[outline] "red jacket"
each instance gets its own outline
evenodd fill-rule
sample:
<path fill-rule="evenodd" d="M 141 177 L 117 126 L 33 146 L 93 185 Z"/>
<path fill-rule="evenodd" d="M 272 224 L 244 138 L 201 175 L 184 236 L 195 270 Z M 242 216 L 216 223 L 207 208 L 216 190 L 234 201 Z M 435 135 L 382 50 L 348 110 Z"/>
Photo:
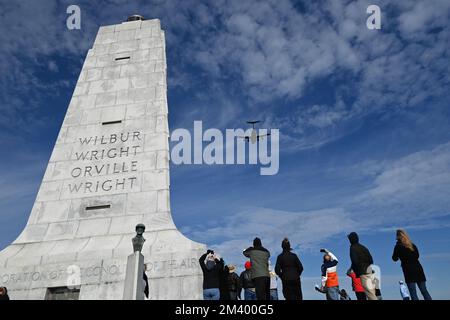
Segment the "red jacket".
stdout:
<path fill-rule="evenodd" d="M 363 292 L 365 291 L 362 285 L 361 280 L 361 279 L 355 276 L 357 275 L 353 272 L 346 274 L 352 279 L 352 283 L 353 291 L 356 292 Z"/>

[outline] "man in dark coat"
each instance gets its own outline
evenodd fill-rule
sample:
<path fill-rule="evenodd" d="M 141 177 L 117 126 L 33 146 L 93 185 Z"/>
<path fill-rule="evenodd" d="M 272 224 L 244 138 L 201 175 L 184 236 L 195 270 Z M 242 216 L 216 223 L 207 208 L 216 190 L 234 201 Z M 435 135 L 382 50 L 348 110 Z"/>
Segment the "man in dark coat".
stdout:
<path fill-rule="evenodd" d="M 375 291 L 374 275 L 373 275 L 371 266 L 373 263 L 373 259 L 371 255 L 369 250 L 364 246 L 359 243 L 359 238 L 357 233 L 353 232 L 347 235 L 351 245 L 350 250 L 351 268 L 354 272 L 361 280 L 362 286 L 363 286 L 368 300 L 378 300 Z"/>
<path fill-rule="evenodd" d="M 283 294 L 286 300 L 302 300 L 302 293 L 300 276 L 303 271 L 303 267 L 298 257 L 295 253 L 291 252 L 291 246 L 289 241 L 286 237 L 282 242 L 282 249 L 283 251 L 277 258 L 275 269 L 276 274 L 279 276 L 282 281 L 283 290 Z"/>
<path fill-rule="evenodd" d="M 270 280 L 269 265 L 268 261 L 270 257 L 270 253 L 267 249 L 262 246 L 262 242 L 259 238 L 255 238 L 253 242 L 253 247 L 250 247 L 243 252 L 244 256 L 250 258 L 251 264 L 251 272 L 253 281 L 254 281 L 257 300 L 270 300 Z"/>
<path fill-rule="evenodd" d="M 204 300 L 220 300 L 220 290 L 221 276 L 223 275 L 224 263 L 223 259 L 219 259 L 219 257 L 211 250 L 207 250 L 207 252 L 200 257 L 199 261 L 203 274 L 203 292 Z"/>

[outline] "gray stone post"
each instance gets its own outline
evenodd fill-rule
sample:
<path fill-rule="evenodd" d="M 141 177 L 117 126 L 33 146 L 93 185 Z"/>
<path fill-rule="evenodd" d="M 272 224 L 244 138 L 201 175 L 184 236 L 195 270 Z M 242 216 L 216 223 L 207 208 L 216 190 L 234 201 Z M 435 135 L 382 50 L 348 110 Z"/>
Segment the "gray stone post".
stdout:
<path fill-rule="evenodd" d="M 132 254 L 128 256 L 127 261 L 126 274 L 125 278 L 124 289 L 123 300 L 144 300 L 144 282 L 143 278 L 144 266 L 144 257 L 138 250 Z"/>

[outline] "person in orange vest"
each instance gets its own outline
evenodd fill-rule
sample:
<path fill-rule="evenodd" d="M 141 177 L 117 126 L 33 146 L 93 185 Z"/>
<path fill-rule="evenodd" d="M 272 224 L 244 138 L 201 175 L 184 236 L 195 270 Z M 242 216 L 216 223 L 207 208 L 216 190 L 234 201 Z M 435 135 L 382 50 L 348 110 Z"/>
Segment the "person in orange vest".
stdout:
<path fill-rule="evenodd" d="M 357 300 L 367 300 L 367 299 L 364 288 L 362 285 L 361 280 L 359 277 L 357 277 L 353 270 L 350 268 L 347 272 L 347 276 L 348 276 L 351 278 L 352 282 L 352 286 L 353 290 L 355 293 Z"/>
<path fill-rule="evenodd" d="M 323 259 L 323 263 L 321 267 L 322 275 L 322 289 L 326 294 L 327 300 L 340 300 L 339 287 L 339 282 L 338 278 L 337 269 L 338 260 L 335 255 L 326 249 L 322 249 L 319 251 L 325 253 Z"/>

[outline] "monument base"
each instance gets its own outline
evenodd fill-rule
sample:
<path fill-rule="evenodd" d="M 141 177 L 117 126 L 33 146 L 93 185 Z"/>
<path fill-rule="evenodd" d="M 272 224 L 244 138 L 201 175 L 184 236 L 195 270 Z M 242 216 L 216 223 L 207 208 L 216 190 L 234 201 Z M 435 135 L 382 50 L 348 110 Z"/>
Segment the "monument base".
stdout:
<path fill-rule="evenodd" d="M 14 243 L 0 252 L 0 286 L 6 286 L 11 299 L 16 300 L 33 300 L 48 299 L 49 293 L 56 288 L 61 288 L 61 299 L 65 290 L 69 291 L 73 288 L 79 289 L 78 300 L 119 300 L 123 299 L 127 262 L 127 258 L 132 250 L 131 239 L 136 234 L 130 233 L 115 238 L 111 236 L 69 240 L 51 241 L 36 243 Z M 205 246 L 187 239 L 176 228 L 154 232 L 146 232 L 145 236 L 147 240 L 142 251 L 147 267 L 150 300 L 178 300 L 182 299 L 195 300 L 202 298 L 202 274 L 198 262 L 198 258 L 205 250 Z"/>

